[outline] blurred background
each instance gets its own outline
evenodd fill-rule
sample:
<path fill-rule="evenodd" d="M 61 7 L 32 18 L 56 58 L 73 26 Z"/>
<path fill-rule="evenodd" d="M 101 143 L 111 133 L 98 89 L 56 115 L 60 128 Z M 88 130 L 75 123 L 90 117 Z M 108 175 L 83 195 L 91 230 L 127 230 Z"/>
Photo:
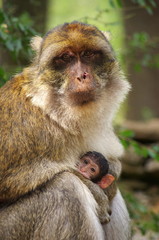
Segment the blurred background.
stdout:
<path fill-rule="evenodd" d="M 132 220 L 132 226 L 133 240 L 147 240 L 145 239 L 159 240 L 159 0 L 153 0 L 66 0 L 30 0 L 26 1 L 16 0 L 0 0 L 0 87 L 14 74 L 21 71 L 23 67 L 28 65 L 33 55 L 29 45 L 30 40 L 32 36 L 39 35 L 43 36 L 47 31 L 57 25 L 75 20 L 95 25 L 102 31 L 107 31 L 111 43 L 116 53 L 116 56 L 122 67 L 128 80 L 132 84 L 132 89 L 126 101 L 121 108 L 114 122 L 116 131 L 125 149 L 125 154 L 122 159 L 123 171 L 119 184 L 127 204 Z"/>

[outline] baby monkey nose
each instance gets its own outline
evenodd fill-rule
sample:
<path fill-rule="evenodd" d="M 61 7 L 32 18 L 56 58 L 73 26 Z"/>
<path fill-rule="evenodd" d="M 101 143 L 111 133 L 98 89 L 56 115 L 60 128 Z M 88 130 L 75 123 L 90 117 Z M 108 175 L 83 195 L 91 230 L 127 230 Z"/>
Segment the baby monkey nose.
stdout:
<path fill-rule="evenodd" d="M 81 172 L 85 172 L 86 171 L 85 167 L 81 167 L 80 170 Z"/>

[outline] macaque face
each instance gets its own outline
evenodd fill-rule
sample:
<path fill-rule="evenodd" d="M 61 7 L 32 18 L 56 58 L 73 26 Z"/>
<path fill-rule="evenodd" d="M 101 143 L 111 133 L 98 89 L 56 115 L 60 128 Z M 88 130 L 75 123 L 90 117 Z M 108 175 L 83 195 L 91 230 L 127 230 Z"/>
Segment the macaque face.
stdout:
<path fill-rule="evenodd" d="M 83 24 L 72 23 L 70 24 L 65 24 L 62 26 L 49 32 L 46 38 L 44 37 L 41 47 L 39 66 L 39 75 L 42 74 L 42 79 L 46 78 L 46 83 L 53 87 L 53 92 L 63 100 L 70 105 L 80 106 L 95 101 L 100 97 L 109 79 L 109 75 L 111 71 L 114 58 L 112 50 L 104 35 L 98 30 L 95 27 Z"/>
<path fill-rule="evenodd" d="M 83 156 L 80 160 L 78 167 L 79 170 L 81 174 L 87 178 L 92 180 L 93 179 L 97 177 L 99 175 L 100 171 L 99 167 L 91 158 L 87 156 Z"/>

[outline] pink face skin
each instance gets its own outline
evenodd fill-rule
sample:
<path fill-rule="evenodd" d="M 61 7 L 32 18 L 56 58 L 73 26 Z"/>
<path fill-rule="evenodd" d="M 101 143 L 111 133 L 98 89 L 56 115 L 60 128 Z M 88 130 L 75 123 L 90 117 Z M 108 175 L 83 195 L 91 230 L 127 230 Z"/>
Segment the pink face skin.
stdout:
<path fill-rule="evenodd" d="M 89 179 L 93 179 L 93 178 L 97 177 L 100 171 L 99 166 L 91 160 L 92 159 L 87 156 L 83 156 L 80 160 L 79 164 L 78 165 L 79 172 L 85 177 Z"/>

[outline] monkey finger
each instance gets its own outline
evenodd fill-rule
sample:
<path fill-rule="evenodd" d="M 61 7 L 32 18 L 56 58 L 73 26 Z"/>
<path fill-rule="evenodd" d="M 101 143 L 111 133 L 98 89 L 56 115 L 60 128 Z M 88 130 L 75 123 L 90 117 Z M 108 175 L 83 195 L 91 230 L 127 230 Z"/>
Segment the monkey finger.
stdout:
<path fill-rule="evenodd" d="M 107 214 L 107 215 L 100 217 L 100 221 L 102 224 L 106 224 L 106 223 L 110 222 L 110 215 Z"/>

